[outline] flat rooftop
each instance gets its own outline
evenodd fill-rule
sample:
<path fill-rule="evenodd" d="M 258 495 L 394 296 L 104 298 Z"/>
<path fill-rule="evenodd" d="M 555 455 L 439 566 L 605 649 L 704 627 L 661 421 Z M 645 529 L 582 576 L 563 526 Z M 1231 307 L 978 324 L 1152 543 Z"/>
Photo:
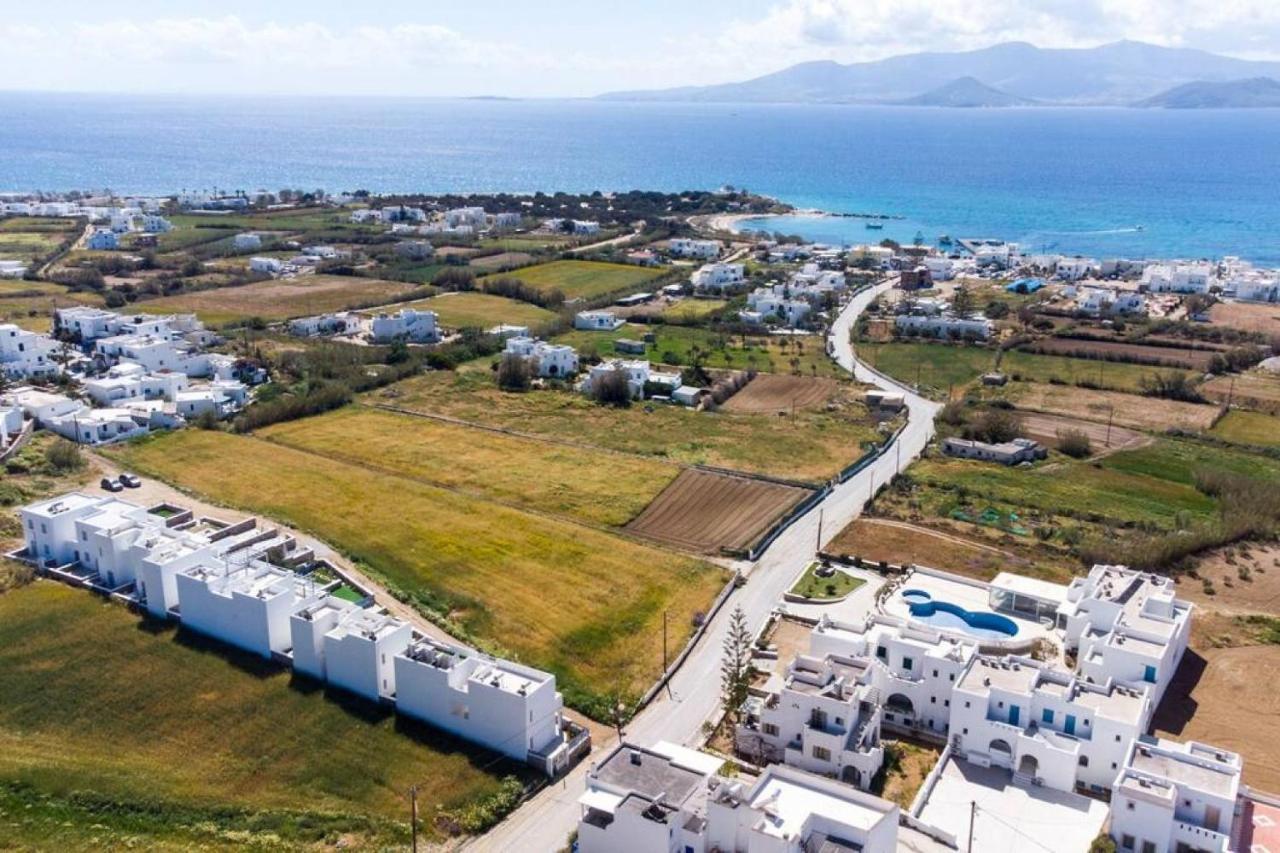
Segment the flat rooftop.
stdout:
<path fill-rule="evenodd" d="M 670 758 L 650 750 L 624 744 L 603 760 L 590 774 L 602 783 L 618 789 L 632 791 L 650 800 L 661 797 L 662 801 L 674 805 L 683 804 L 695 791 L 702 787 L 706 774 L 677 764 Z"/>
<path fill-rule="evenodd" d="M 67 494 L 41 502 L 29 505 L 24 509 L 34 514 L 52 517 L 102 504 L 102 499 L 76 492 Z"/>
<path fill-rule="evenodd" d="M 1222 797 L 1234 798 L 1239 783 L 1240 767 L 1227 768 L 1206 766 L 1193 758 L 1191 754 L 1185 754 L 1178 750 L 1172 750 L 1136 743 L 1128 767 L 1139 772 Z"/>
<path fill-rule="evenodd" d="M 1068 585 L 1054 583 L 1007 572 L 1000 572 L 990 583 L 991 587 L 1010 591 L 1042 601 L 1051 602 L 1059 604 L 1067 600 Z"/>
<path fill-rule="evenodd" d="M 754 826 L 759 832 L 779 838 L 799 837 L 811 816 L 818 816 L 843 826 L 869 831 L 886 818 L 894 809 L 893 804 L 866 796 L 850 787 L 846 795 L 838 795 L 839 788 L 823 779 L 794 771 L 785 773 L 783 768 L 770 767 L 753 791 L 749 806 L 763 814 Z"/>
<path fill-rule="evenodd" d="M 983 657 L 976 657 L 957 685 L 967 690 L 986 691 L 993 689 L 1001 689 L 1017 693 L 1028 693 L 1036 684 L 1040 674 L 1040 669 L 1013 661 Z"/>

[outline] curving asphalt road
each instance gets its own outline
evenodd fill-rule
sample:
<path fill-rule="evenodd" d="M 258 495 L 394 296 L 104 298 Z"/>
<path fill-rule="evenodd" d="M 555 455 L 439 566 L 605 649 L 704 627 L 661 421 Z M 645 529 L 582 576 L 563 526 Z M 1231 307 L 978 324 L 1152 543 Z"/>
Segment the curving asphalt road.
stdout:
<path fill-rule="evenodd" d="M 671 680 L 669 692 L 665 690 L 624 728 L 626 740 L 648 746 L 662 740 L 700 747 L 703 723 L 718 715 L 721 653 L 732 609 L 741 606 L 753 631 L 761 627 L 784 593 L 813 558 L 818 543 L 820 511 L 823 546 L 860 514 L 873 491 L 916 458 L 928 444 L 939 405 L 855 360 L 850 335 L 854 323 L 872 300 L 895 284 L 891 278 L 856 296 L 844 307 L 829 332 L 830 349 L 838 363 L 860 380 L 906 396 L 909 421 L 896 440 L 897 446 L 843 484 L 781 534 L 755 564 L 745 585 L 732 596 L 712 621 L 706 633 Z M 562 780 L 542 791 L 487 834 L 465 845 L 473 850 L 501 850 L 554 851 L 563 848 L 578 822 L 581 809 L 577 802 L 584 789 L 584 779 L 591 762 L 589 757 Z M 593 756 L 602 755 L 615 738 L 594 744 Z"/>

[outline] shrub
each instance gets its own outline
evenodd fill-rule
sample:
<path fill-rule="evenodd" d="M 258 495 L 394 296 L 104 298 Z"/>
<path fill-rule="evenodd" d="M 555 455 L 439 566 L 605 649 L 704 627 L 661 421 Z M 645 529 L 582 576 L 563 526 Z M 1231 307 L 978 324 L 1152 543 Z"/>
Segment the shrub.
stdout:
<path fill-rule="evenodd" d="M 1089 437 L 1084 431 L 1077 429 L 1060 430 L 1057 435 L 1058 439 L 1059 450 L 1065 454 L 1074 458 L 1086 458 L 1092 454 L 1091 441 Z"/>
<path fill-rule="evenodd" d="M 498 366 L 497 373 L 497 383 L 499 388 L 505 391 L 525 391 L 529 389 L 532 378 L 532 372 L 528 360 L 518 355 L 508 354 L 503 356 Z"/>
<path fill-rule="evenodd" d="M 965 437 L 991 443 L 1000 443 L 1010 441 L 1023 435 L 1024 428 L 1021 417 L 1012 411 L 999 408 L 987 408 L 965 428 Z"/>
<path fill-rule="evenodd" d="M 1205 398 L 1200 394 L 1189 374 L 1178 372 L 1170 372 L 1162 374 L 1156 374 L 1142 378 L 1140 385 L 1143 395 L 1186 402 L 1199 403 L 1206 402 Z"/>
<path fill-rule="evenodd" d="M 80 470 L 86 465 L 85 461 L 78 445 L 65 439 L 58 439 L 45 450 L 45 461 L 49 469 L 56 473 L 61 473 Z"/>
<path fill-rule="evenodd" d="M 631 391 L 626 372 L 620 369 L 615 369 L 604 373 L 592 382 L 592 395 L 597 403 L 623 408 L 629 407 L 632 400 Z"/>

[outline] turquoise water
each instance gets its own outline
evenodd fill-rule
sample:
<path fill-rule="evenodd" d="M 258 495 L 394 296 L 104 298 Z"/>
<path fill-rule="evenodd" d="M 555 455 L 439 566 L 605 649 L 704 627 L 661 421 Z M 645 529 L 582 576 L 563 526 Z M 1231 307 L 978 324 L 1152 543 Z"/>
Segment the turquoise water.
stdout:
<path fill-rule="evenodd" d="M 860 242 L 872 237 L 989 236 L 1065 252 L 1142 257 L 1238 255 L 1280 265 L 1280 111 L 1152 111 L 1109 109 L 961 110 L 827 106 L 646 104 L 581 101 L 524 101 L 167 97 L 0 94 L 0 190 L 111 188 L 123 192 L 170 192 L 185 188 L 272 189 L 283 187 L 440 192 L 714 188 L 727 183 L 774 195 L 800 207 L 895 216 L 881 232 L 866 231 L 860 219 L 828 219 L 787 223 L 779 229 L 831 242 Z"/>
<path fill-rule="evenodd" d="M 1006 639 L 1018 634 L 1018 627 L 1011 619 L 991 612 L 972 612 L 949 602 L 934 600 L 929 593 L 919 590 L 905 590 L 901 596 L 907 603 L 913 620 L 924 623 L 936 628 L 943 628 L 961 631 L 981 639 Z"/>

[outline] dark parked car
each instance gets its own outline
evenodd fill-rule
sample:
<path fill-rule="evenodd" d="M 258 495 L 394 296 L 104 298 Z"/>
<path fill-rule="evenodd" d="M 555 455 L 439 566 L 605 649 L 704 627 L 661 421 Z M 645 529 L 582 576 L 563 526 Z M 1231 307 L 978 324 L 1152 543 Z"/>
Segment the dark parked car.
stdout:
<path fill-rule="evenodd" d="M 123 490 L 123 485 L 117 480 L 105 476 L 100 482 L 101 488 L 110 492 L 119 492 Z"/>
<path fill-rule="evenodd" d="M 138 476 L 130 473 L 123 473 L 119 475 L 119 482 L 124 486 L 130 488 L 137 488 L 141 486 L 142 482 Z"/>

